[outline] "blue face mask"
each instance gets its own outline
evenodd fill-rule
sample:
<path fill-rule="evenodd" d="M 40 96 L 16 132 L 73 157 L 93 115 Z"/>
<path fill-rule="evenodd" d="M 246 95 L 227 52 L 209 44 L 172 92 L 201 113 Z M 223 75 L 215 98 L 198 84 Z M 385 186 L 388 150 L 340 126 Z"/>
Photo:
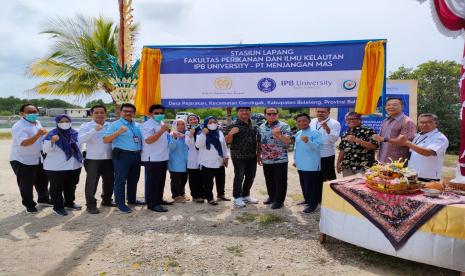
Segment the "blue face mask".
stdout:
<path fill-rule="evenodd" d="M 27 114 L 25 117 L 26 120 L 30 122 L 36 122 L 39 116 L 38 114 Z"/>
<path fill-rule="evenodd" d="M 164 114 L 160 114 L 158 115 L 154 115 L 153 118 L 156 122 L 160 122 L 164 120 L 165 116 Z"/>

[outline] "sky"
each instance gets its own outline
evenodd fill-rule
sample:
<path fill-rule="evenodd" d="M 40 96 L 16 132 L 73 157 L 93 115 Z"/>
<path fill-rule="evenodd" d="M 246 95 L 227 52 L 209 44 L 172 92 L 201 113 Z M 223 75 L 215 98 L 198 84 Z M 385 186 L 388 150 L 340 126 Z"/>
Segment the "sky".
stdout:
<path fill-rule="evenodd" d="M 414 67 L 430 60 L 448 60 L 461 61 L 464 44 L 463 38 L 450 38 L 439 33 L 432 19 L 429 1 L 422 4 L 415 0 L 290 0 L 284 1 L 268 0 L 133 0 L 133 13 L 135 22 L 139 24 L 139 34 L 135 43 L 134 57 L 140 57 L 141 50 L 144 45 L 176 45 L 215 44 L 304 42 L 387 38 L 387 71 L 395 71 L 399 66 Z M 45 97 L 26 91 L 41 81 L 28 77 L 25 72 L 28 65 L 37 59 L 46 56 L 52 43 L 49 37 L 40 33 L 49 20 L 58 17 L 73 17 L 78 13 L 88 17 L 103 16 L 117 22 L 119 17 L 118 8 L 118 0 L 81 0 L 77 1 L 49 0 L 11 0 L 2 2 L 2 17 L 0 17 L 0 97 L 38 98 Z M 110 102 L 111 98 L 103 92 L 99 92 L 89 99 L 60 98 L 81 105 L 90 100 L 102 98 L 106 102 Z M 58 98 L 50 96 L 45 98 Z"/>

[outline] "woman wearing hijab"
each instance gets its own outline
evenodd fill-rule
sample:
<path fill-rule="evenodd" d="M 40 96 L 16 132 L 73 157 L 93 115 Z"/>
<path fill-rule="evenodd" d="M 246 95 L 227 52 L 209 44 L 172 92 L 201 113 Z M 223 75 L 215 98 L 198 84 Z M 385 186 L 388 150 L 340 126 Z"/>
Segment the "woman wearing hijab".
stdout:
<path fill-rule="evenodd" d="M 226 144 L 224 136 L 222 132 L 218 130 L 218 123 L 216 117 L 210 116 L 205 118 L 202 132 L 198 135 L 195 144 L 198 149 L 199 147 L 199 158 L 198 160 L 201 167 L 201 174 L 205 197 L 210 205 L 218 205 L 217 201 L 213 197 L 213 181 L 215 178 L 218 194 L 218 198 L 224 197 L 225 177 L 225 167 L 227 167 L 229 158 Z"/>
<path fill-rule="evenodd" d="M 200 166 L 198 161 L 198 157 L 199 149 L 195 145 L 198 136 L 202 131 L 200 123 L 200 117 L 194 114 L 190 114 L 187 118 L 188 128 L 185 138 L 185 142 L 188 147 L 188 160 L 187 164 L 188 176 L 189 185 L 193 201 L 199 203 L 204 203 L 204 193 L 202 184 Z"/>
<path fill-rule="evenodd" d="M 66 115 L 58 115 L 55 119 L 57 127 L 49 132 L 44 140 L 43 151 L 47 155 L 43 165 L 50 182 L 50 194 L 54 212 L 59 215 L 66 216 L 65 207 L 80 211 L 81 207 L 74 202 L 76 186 L 78 183 L 82 165 L 82 157 L 78 140 L 78 132 L 71 127 L 71 118 Z"/>
<path fill-rule="evenodd" d="M 185 185 L 187 182 L 188 175 L 187 170 L 188 148 L 185 142 L 186 122 L 182 119 L 178 119 L 174 121 L 173 126 L 175 130 L 168 136 L 169 152 L 168 169 L 170 173 L 171 183 L 171 187 L 172 197 L 176 203 L 184 203 L 190 200 L 185 194 Z"/>

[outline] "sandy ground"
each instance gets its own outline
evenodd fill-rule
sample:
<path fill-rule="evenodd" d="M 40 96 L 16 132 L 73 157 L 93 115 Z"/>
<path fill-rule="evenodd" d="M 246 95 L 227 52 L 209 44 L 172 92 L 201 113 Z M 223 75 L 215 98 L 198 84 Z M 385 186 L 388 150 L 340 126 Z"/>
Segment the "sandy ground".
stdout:
<path fill-rule="evenodd" d="M 54 215 L 50 207 L 39 207 L 38 214 L 27 214 L 21 204 L 19 193 L 8 159 L 11 141 L 1 140 L 0 148 L 0 275 L 158 275 L 162 274 L 215 275 L 326 275 L 330 274 L 363 275 L 456 275 L 456 272 L 423 264 L 407 261 L 366 250 L 329 237 L 324 245 L 319 244 L 318 212 L 310 215 L 302 213 L 302 207 L 295 204 L 301 199 L 297 173 L 293 167 L 289 167 L 289 189 L 284 209 L 272 210 L 263 204 L 251 205 L 239 210 L 233 208 L 232 202 L 222 202 L 217 206 L 189 202 L 169 207 L 170 211 L 162 214 L 149 211 L 144 207 L 139 207 L 131 214 L 123 214 L 112 208 L 101 208 L 102 214 L 91 215 L 84 211 L 71 212 L 66 218 Z M 252 194 L 261 201 L 267 198 L 262 169 L 258 168 Z M 84 186 L 85 174 L 84 169 L 77 191 L 77 203 L 84 205 Z M 227 171 L 226 193 L 231 196 L 233 171 L 231 166 Z M 139 181 L 138 196 L 143 199 L 143 179 Z M 165 197 L 170 197 L 168 184 L 165 190 Z M 100 189 L 97 193 L 99 199 Z"/>

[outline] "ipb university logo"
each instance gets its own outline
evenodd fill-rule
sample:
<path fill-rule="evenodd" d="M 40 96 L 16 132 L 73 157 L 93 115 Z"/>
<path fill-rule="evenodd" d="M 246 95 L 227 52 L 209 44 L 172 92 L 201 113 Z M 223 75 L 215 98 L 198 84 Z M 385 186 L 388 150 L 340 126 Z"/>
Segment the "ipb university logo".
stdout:
<path fill-rule="evenodd" d="M 230 78 L 226 77 L 220 77 L 215 79 L 214 84 L 215 88 L 219 90 L 227 90 L 231 89 L 232 85 L 232 81 Z"/>
<path fill-rule="evenodd" d="M 263 78 L 258 81 L 257 86 L 259 90 L 265 93 L 269 93 L 275 90 L 276 86 L 276 82 L 273 79 L 269 78 Z"/>
<path fill-rule="evenodd" d="M 356 88 L 357 86 L 357 85 L 356 81 L 352 80 L 348 80 L 344 81 L 342 85 L 344 90 L 350 91 Z"/>

